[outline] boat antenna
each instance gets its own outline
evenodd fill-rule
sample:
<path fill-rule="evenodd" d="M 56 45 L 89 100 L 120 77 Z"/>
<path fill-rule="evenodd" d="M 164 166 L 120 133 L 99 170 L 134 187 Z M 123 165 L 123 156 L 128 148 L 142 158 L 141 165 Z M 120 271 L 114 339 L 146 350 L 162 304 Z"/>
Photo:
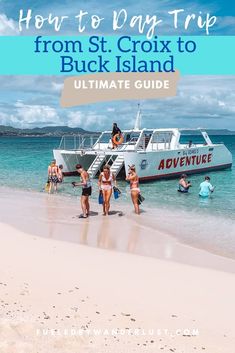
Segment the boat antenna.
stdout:
<path fill-rule="evenodd" d="M 134 130 L 140 130 L 141 128 L 141 116 L 142 118 L 141 113 L 140 104 L 138 104 L 138 109 L 135 122 Z"/>

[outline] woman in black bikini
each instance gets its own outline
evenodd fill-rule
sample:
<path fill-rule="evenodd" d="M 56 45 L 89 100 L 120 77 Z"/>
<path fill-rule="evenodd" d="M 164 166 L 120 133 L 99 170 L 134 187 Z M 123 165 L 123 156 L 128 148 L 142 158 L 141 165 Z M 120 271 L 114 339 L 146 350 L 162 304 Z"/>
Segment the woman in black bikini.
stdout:
<path fill-rule="evenodd" d="M 188 193 L 190 187 L 192 186 L 190 182 L 187 181 L 187 176 L 186 174 L 182 174 L 180 178 L 178 188 L 178 192 L 184 193 Z"/>
<path fill-rule="evenodd" d="M 57 184 L 59 181 L 58 166 L 56 164 L 56 160 L 52 160 L 52 161 L 48 168 L 48 178 L 49 186 L 48 193 L 50 194 L 53 188 L 53 192 L 57 193 Z"/>

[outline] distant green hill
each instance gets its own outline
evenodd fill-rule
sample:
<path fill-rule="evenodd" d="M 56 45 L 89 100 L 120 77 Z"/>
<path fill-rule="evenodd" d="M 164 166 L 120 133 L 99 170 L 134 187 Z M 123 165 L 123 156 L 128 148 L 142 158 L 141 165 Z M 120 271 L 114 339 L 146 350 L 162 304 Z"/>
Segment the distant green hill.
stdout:
<path fill-rule="evenodd" d="M 12 133 L 17 132 L 19 129 L 11 127 L 12 126 L 8 126 L 0 125 L 0 133 L 9 133 L 7 132 Z"/>
<path fill-rule="evenodd" d="M 94 133 L 94 132 L 87 131 L 81 128 L 71 128 L 67 126 L 48 126 L 40 128 L 24 129 L 16 128 L 9 126 L 0 125 L 0 135 L 3 136 L 34 136 L 59 136 L 59 137 L 66 134 L 71 135 L 79 134 Z"/>
<path fill-rule="evenodd" d="M 67 126 L 48 126 L 40 128 L 25 129 L 15 128 L 10 126 L 0 125 L 0 136 L 55 136 L 60 137 L 64 135 L 89 134 L 98 133 L 96 132 L 87 131 L 79 127 L 75 128 L 71 128 Z M 206 129 L 209 135 L 235 135 L 235 131 L 231 131 L 227 129 Z M 186 130 L 182 131 L 183 136 L 184 135 L 192 134 L 192 131 Z M 194 129 L 193 134 L 196 135 L 201 133 Z"/>

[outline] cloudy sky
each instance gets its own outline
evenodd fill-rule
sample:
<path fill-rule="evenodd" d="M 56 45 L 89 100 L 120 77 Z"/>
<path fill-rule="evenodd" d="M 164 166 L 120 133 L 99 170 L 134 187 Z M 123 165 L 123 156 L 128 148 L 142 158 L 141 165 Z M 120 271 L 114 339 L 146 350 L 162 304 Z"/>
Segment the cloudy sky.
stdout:
<path fill-rule="evenodd" d="M 133 100 L 107 102 L 69 108 L 61 108 L 59 104 L 60 96 L 63 85 L 63 77 L 33 76 L 0 76 L 0 124 L 22 127 L 29 127 L 51 125 L 67 125 L 71 127 L 81 127 L 91 130 L 106 129 L 111 126 L 112 121 L 116 121 L 123 127 L 129 128 L 133 127 L 138 103 L 141 104 L 143 116 L 143 127 L 199 127 L 235 129 L 235 76 L 185 76 L 180 79 L 177 96 L 173 98 L 137 101 Z"/>
<path fill-rule="evenodd" d="M 101 34 L 110 34 L 112 14 L 114 10 L 118 11 L 123 8 L 127 10 L 129 18 L 134 15 L 155 15 L 163 21 L 157 29 L 159 34 L 175 34 L 178 32 L 173 28 L 172 21 L 172 17 L 166 13 L 176 9 L 183 9 L 186 11 L 179 16 L 179 20 L 178 33 L 182 34 L 185 33 L 183 29 L 183 22 L 187 14 L 193 13 L 197 16 L 201 13 L 203 17 L 207 13 L 217 16 L 217 22 L 211 30 L 211 34 L 218 35 L 235 35 L 235 5 L 234 1 L 228 0 L 166 0 L 126 0 L 112 0 L 114 1 L 104 0 L 100 1 L 94 0 L 66 0 L 62 1 L 52 0 L 30 0 L 18 1 L 0 0 L 0 34 L 7 35 L 16 34 L 27 35 L 34 34 L 33 20 L 31 22 L 28 30 L 24 29 L 20 34 L 18 28 L 19 10 L 22 9 L 25 15 L 28 9 L 32 9 L 32 17 L 39 15 L 46 17 L 50 12 L 55 16 L 68 16 L 70 19 L 65 21 L 65 25 L 61 29 L 60 34 L 76 34 L 76 23 L 75 16 L 80 10 L 87 11 L 88 15 L 95 14 L 105 18 L 100 27 Z M 190 25 L 187 34 L 205 35 L 204 30 L 200 30 L 196 25 Z M 53 34 L 53 29 L 46 25 L 40 30 L 40 34 Z M 123 29 L 124 32 L 136 33 L 134 29 L 130 30 L 126 25 Z M 89 34 L 89 23 L 87 23 L 87 29 L 85 34 Z"/>
<path fill-rule="evenodd" d="M 29 127 L 55 125 L 67 125 L 73 127 L 79 126 L 91 130 L 107 129 L 113 121 L 117 121 L 121 127 L 128 128 L 133 126 L 138 103 L 141 103 L 144 127 L 199 127 L 235 129 L 235 76 L 185 76 L 180 79 L 177 96 L 173 98 L 141 101 L 115 101 L 76 107 L 71 109 L 62 109 L 59 104 L 64 77 L 32 76 L 0 76 L 0 124 L 22 127 Z M 156 14 L 164 20 L 162 25 L 158 27 L 158 34 L 174 34 L 178 32 L 172 30 L 172 24 L 166 16 L 167 11 L 183 7 L 187 13 L 194 12 L 195 14 L 208 12 L 217 16 L 217 23 L 211 30 L 210 35 L 235 35 L 235 3 L 228 1 L 204 1 L 200 0 L 192 1 L 157 0 L 133 1 L 115 0 L 111 2 L 107 0 L 101 2 L 93 1 L 80 1 L 66 0 L 62 2 L 41 0 L 35 1 L 27 0 L 23 2 L 0 0 L 0 35 L 34 35 L 35 31 L 33 26 L 23 32 L 19 31 L 17 22 L 20 9 L 32 9 L 34 15 L 39 14 L 45 16 L 50 12 L 54 15 L 68 15 L 71 19 L 63 28 L 60 34 L 76 34 L 76 27 L 72 20 L 75 14 L 81 9 L 104 17 L 108 20 L 100 28 L 101 34 L 110 34 L 110 23 L 113 10 L 119 10 L 123 7 L 128 10 L 129 15 L 148 14 Z M 193 25 L 186 34 L 204 35 L 203 31 Z M 39 34 L 55 34 L 49 26 L 45 26 Z M 178 33 L 185 34 L 182 28 L 182 22 L 180 22 Z M 126 28 L 125 33 L 137 34 Z M 90 34 L 89 30 L 84 34 Z"/>

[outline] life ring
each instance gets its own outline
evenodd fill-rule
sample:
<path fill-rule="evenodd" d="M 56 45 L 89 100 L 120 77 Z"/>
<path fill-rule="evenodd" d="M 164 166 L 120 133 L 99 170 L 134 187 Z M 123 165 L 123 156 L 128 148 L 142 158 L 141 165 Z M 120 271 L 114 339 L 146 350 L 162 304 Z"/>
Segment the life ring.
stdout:
<path fill-rule="evenodd" d="M 112 139 L 112 140 L 115 145 L 119 145 L 123 143 L 124 139 L 123 135 L 121 133 L 121 135 L 117 133 L 118 134 L 115 134 Z"/>

